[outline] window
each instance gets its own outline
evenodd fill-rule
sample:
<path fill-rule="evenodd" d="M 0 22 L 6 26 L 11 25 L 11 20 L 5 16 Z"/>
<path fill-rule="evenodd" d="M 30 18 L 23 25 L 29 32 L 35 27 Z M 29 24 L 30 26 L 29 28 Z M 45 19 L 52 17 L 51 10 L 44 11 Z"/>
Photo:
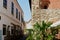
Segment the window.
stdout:
<path fill-rule="evenodd" d="M 22 15 L 21 17 L 21 22 L 24 22 Z"/>
<path fill-rule="evenodd" d="M 11 29 L 11 34 L 15 33 L 14 32 L 14 29 Z"/>
<path fill-rule="evenodd" d="M 48 5 L 42 5 L 44 6 L 40 5 L 40 8 L 43 9 L 48 9 Z"/>
<path fill-rule="evenodd" d="M 10 25 L 8 25 L 7 30 L 8 31 L 10 31 Z"/>
<path fill-rule="evenodd" d="M 12 1 L 11 6 L 11 12 L 13 16 L 14 14 L 14 3 Z"/>
<path fill-rule="evenodd" d="M 3 7 L 7 9 L 7 0 L 3 0 Z"/>
<path fill-rule="evenodd" d="M 43 9 L 47 9 L 49 7 L 45 5 Z"/>
<path fill-rule="evenodd" d="M 18 18 L 18 9 L 16 7 L 16 18 Z"/>
<path fill-rule="evenodd" d="M 0 15 L 0 19 L 1 21 L 1 17 Z"/>
<path fill-rule="evenodd" d="M 20 19 L 20 11 L 19 13 L 19 21 Z"/>
<path fill-rule="evenodd" d="M 14 29 L 12 25 L 11 30 L 11 34 L 14 34 Z"/>
<path fill-rule="evenodd" d="M 3 35 L 6 35 L 6 26 L 7 25 L 3 24 Z"/>

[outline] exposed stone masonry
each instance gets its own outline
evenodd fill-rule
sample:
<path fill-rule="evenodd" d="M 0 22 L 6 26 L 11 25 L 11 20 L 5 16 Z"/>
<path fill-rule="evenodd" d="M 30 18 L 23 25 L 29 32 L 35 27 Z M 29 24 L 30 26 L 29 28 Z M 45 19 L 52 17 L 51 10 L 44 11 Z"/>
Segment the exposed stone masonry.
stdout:
<path fill-rule="evenodd" d="M 39 6 L 39 0 L 32 0 L 32 24 L 34 24 L 36 22 L 40 22 L 44 20 L 46 21 L 50 21 L 54 23 L 55 22 L 60 20 L 60 10 L 58 9 L 40 9 Z"/>

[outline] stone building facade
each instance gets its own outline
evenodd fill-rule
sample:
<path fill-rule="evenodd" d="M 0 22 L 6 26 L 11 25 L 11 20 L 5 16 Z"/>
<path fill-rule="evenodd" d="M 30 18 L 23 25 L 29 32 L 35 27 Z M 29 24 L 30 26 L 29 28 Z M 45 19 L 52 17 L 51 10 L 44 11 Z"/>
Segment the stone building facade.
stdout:
<path fill-rule="evenodd" d="M 54 23 L 58 21 L 60 21 L 60 8 L 59 3 L 60 5 L 60 0 L 32 0 L 32 4 L 31 2 L 32 8 L 32 24 L 33 24 L 38 21 L 39 22 L 44 21 L 42 20 L 46 21 L 50 21 Z"/>
<path fill-rule="evenodd" d="M 36 23 L 37 22 L 45 21 L 48 22 L 48 21 L 53 22 L 53 25 L 55 22 L 57 25 L 60 20 L 60 7 L 59 3 L 60 5 L 60 0 L 32 0 L 31 3 L 32 1 L 31 5 L 32 5 L 31 9 L 32 7 L 32 22 L 31 20 L 32 25 Z M 58 35 L 60 35 L 60 31 L 58 31 Z M 60 39 L 60 36 L 57 36 L 58 39 Z M 57 22 L 58 23 L 56 23 L 56 22 Z"/>

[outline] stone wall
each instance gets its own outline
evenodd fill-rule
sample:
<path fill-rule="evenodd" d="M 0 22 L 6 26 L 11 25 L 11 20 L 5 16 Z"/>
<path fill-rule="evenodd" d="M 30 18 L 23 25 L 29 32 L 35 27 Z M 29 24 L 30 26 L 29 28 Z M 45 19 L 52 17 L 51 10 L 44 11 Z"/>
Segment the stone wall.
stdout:
<path fill-rule="evenodd" d="M 39 6 L 39 0 L 32 0 L 32 24 L 34 24 L 36 22 L 40 22 L 44 20 L 46 21 L 50 21 L 54 23 L 55 22 L 60 20 L 60 9 L 40 9 Z"/>
<path fill-rule="evenodd" d="M 32 18 L 33 23 L 37 21 L 39 22 L 44 20 L 47 21 L 55 22 L 60 20 L 60 10 L 54 9 L 55 10 L 51 9 L 53 10 L 46 9 L 42 9 L 37 12 L 35 11 L 34 13 L 33 11 Z"/>

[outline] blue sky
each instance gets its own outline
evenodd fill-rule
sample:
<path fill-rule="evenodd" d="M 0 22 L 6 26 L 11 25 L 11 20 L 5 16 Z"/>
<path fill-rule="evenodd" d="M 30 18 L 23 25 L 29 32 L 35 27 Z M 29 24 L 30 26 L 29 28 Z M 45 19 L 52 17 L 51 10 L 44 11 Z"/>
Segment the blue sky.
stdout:
<path fill-rule="evenodd" d="M 24 19 L 25 21 L 29 21 L 31 18 L 31 13 L 29 5 L 29 1 L 27 0 L 18 0 L 19 3 L 24 13 Z"/>

